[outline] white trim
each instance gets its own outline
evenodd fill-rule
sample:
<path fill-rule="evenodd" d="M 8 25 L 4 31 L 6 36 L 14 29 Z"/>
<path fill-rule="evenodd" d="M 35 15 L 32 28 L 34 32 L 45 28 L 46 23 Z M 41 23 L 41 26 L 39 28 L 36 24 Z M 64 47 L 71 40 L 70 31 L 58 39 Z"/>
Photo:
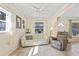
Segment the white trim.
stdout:
<path fill-rule="evenodd" d="M 7 21 L 5 20 L 1 20 L 0 18 L 0 21 L 5 22 Z"/>
<path fill-rule="evenodd" d="M 9 32 L 11 28 L 11 13 L 4 9 L 0 7 L 0 11 L 4 12 L 5 14 L 6 12 L 6 20 L 0 20 L 0 21 L 5 22 L 6 22 L 6 30 L 4 31 L 0 31 L 0 33 L 3 32 Z"/>

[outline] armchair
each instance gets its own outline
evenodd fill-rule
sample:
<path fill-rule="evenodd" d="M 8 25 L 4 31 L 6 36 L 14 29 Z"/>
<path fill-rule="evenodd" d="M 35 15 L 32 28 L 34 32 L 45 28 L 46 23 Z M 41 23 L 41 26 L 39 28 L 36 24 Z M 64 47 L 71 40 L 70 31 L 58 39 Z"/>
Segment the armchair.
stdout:
<path fill-rule="evenodd" d="M 50 42 L 51 46 L 57 49 L 62 51 L 66 49 L 67 47 L 68 39 L 67 41 L 68 33 L 66 32 L 58 32 L 57 34 L 57 38 L 52 37 L 50 38 Z"/>

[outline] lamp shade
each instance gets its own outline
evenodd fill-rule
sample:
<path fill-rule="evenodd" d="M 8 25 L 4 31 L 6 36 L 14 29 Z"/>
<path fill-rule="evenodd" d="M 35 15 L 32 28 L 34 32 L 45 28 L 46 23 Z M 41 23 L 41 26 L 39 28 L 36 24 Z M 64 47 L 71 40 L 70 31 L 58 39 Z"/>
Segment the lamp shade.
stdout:
<path fill-rule="evenodd" d="M 63 23 L 59 23 L 58 26 L 64 27 L 64 24 Z"/>
<path fill-rule="evenodd" d="M 53 27 L 50 27 L 50 31 L 53 30 Z"/>

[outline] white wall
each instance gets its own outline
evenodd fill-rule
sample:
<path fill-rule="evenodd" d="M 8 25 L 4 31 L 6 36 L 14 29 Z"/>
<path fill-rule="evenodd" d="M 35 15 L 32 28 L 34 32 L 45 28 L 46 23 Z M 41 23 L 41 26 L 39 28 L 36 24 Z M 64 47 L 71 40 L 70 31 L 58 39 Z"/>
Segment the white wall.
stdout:
<path fill-rule="evenodd" d="M 21 37 L 21 35 L 22 37 L 25 32 L 25 29 L 16 29 L 16 15 L 20 16 L 22 19 L 23 20 L 27 21 L 26 20 L 26 17 L 19 11 L 18 10 L 14 5 L 10 4 L 0 4 L 0 8 L 1 7 L 5 10 L 8 10 L 6 11 L 11 13 L 12 14 L 6 13 L 8 14 L 7 18 L 8 17 L 12 16 L 10 17 L 12 18 L 7 20 L 11 20 L 11 28 L 8 28 L 11 30 L 8 32 L 3 32 L 5 33 L 1 32 L 0 33 L 0 55 L 7 55 L 12 52 L 17 48 L 19 47 L 19 40 Z M 0 9 L 0 10 L 1 10 L 2 9 Z"/>
<path fill-rule="evenodd" d="M 43 33 L 44 39 L 50 36 L 50 27 L 53 27 L 54 23 L 56 20 L 52 21 L 52 19 L 43 19 L 41 20 L 28 18 L 27 21 L 26 29 L 27 28 L 29 28 L 32 34 L 35 35 L 34 27 L 34 23 L 39 21 L 42 22 L 40 21 L 44 22 L 44 28 L 45 26 L 44 30 L 45 29 L 44 35 Z"/>

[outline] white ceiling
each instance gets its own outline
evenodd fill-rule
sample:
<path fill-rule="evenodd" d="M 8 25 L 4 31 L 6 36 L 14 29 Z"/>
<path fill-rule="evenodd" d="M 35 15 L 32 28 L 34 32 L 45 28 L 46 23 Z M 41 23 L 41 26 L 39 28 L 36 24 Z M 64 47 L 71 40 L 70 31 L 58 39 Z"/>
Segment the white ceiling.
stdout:
<path fill-rule="evenodd" d="M 20 11 L 21 9 L 21 13 L 22 12 L 28 17 L 35 17 L 33 18 L 42 17 L 49 18 L 54 16 L 56 13 L 57 12 L 66 4 L 64 3 L 14 3 L 14 4 Z M 35 9 L 37 8 L 40 8 L 40 15 L 40 17 L 38 12 L 39 10 Z M 36 13 L 36 11 L 37 11 L 37 12 Z"/>
<path fill-rule="evenodd" d="M 10 3 L 14 5 L 19 9 L 17 10 L 20 10 L 23 14 L 24 12 L 24 14 L 26 17 L 39 18 L 42 17 L 47 18 L 56 17 L 54 18 L 62 16 L 67 17 L 79 17 L 79 4 L 77 3 L 73 4 L 75 3 L 69 4 L 71 3 L 67 4 L 69 3 Z M 38 13 L 40 10 L 40 17 L 39 17 L 39 13 Z M 72 7 L 70 7 L 71 5 Z M 72 6 L 72 5 L 73 5 L 74 6 Z M 56 15 L 58 16 L 55 16 Z"/>
<path fill-rule="evenodd" d="M 75 5 L 62 15 L 65 17 L 79 17 L 79 3 L 75 3 Z"/>

